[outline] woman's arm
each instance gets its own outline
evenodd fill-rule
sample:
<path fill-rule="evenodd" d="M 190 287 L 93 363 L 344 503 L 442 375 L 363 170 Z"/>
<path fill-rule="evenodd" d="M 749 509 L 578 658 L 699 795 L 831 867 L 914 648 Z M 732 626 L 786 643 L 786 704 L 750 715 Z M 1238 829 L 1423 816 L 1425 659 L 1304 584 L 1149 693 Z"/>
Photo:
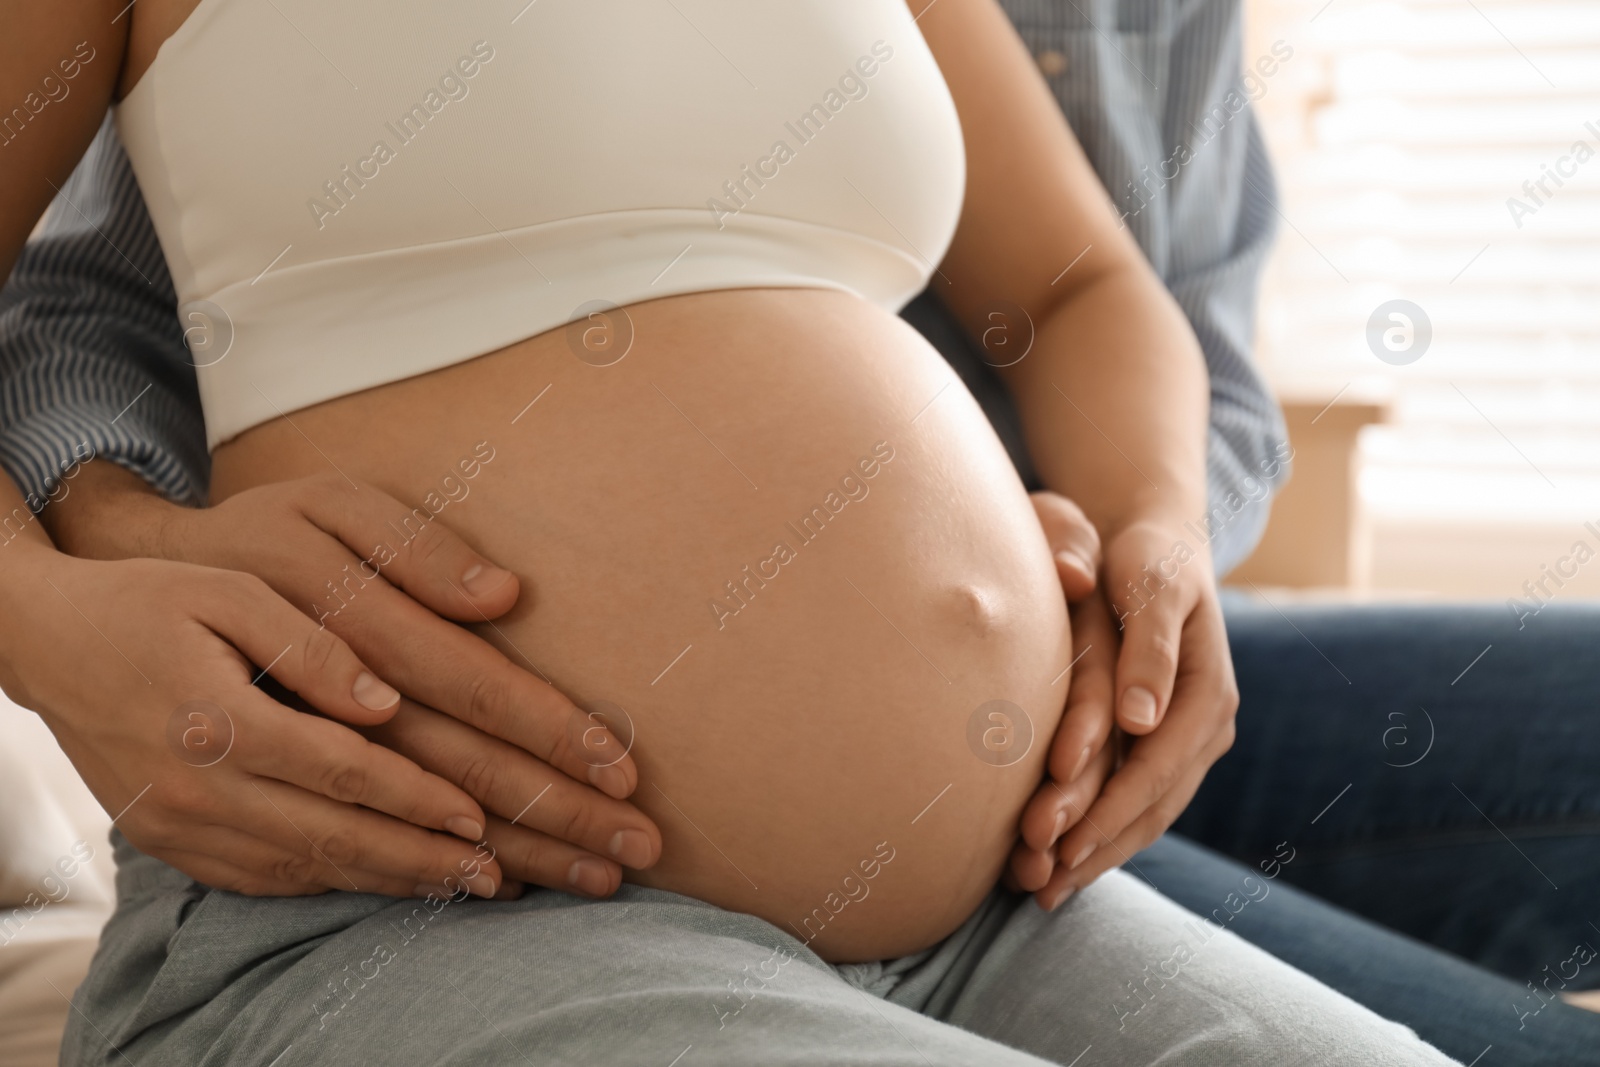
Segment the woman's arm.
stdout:
<path fill-rule="evenodd" d="M 962 216 L 934 289 L 982 345 L 987 330 L 1004 329 L 1012 345 L 1032 335 L 1029 355 L 1001 371 L 1018 402 L 1034 461 L 1045 484 L 1078 502 L 1098 528 L 1104 545 L 1106 590 L 1124 631 L 1112 691 L 1119 726 L 1142 737 L 1119 772 L 1059 847 L 1070 871 L 1100 844 L 1113 845 L 1099 861 L 1112 866 L 1162 832 L 1196 790 L 1205 770 L 1231 742 L 1236 693 L 1206 545 L 1184 527 L 1206 513 L 1205 459 L 1208 394 L 1204 361 L 1185 320 L 1124 229 L 1016 33 L 994 0 L 913 0 L 913 9 L 951 89 L 966 138 L 968 181 Z M 1078 765 L 1077 754 L 1052 751 L 1051 773 L 1066 781 Z M 1091 864 L 1051 881 L 1052 898 L 1097 868 Z M 1053 820 L 1029 811 L 1047 830 Z"/>
<path fill-rule="evenodd" d="M 9 276 L 16 257 L 32 229 L 89 145 L 110 105 L 125 51 L 131 17 L 125 0 L 79 0 L 61 4 L 0 0 L 0 22 L 7 30 L 0 38 L 0 201 L 0 279 Z"/>
<path fill-rule="evenodd" d="M 346 647 L 247 575 L 150 560 L 107 563 L 77 559 L 58 553 L 10 480 L 0 476 L 0 684 L 15 701 L 41 715 L 94 794 L 135 846 L 212 885 L 252 893 L 297 894 L 342 887 L 410 896 L 419 883 L 494 895 L 502 878 L 492 855 L 473 849 L 484 832 L 484 811 L 464 792 L 338 724 L 373 725 L 394 717 L 401 699 Z M 293 711 L 254 686 L 254 661 L 270 663 L 270 676 L 329 717 Z"/>

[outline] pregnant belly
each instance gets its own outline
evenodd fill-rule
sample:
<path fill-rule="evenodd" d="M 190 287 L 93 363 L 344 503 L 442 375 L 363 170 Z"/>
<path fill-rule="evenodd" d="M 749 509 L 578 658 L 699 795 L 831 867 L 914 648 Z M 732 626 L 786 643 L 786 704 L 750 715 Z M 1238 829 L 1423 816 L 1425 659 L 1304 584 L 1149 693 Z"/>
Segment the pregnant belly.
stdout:
<path fill-rule="evenodd" d="M 215 454 L 216 495 L 337 467 L 429 510 L 523 580 L 523 601 L 484 636 L 519 662 L 523 655 L 580 705 L 626 711 L 641 782 L 634 801 L 660 825 L 665 847 L 658 867 L 628 877 L 771 920 L 836 962 L 897 956 L 930 945 L 958 926 L 998 878 L 1062 711 L 1071 649 L 1063 601 L 1047 546 L 1024 490 L 983 414 L 938 354 L 905 322 L 848 294 L 828 290 L 770 289 L 700 293 L 634 305 L 613 317 L 614 334 L 556 330 L 464 364 L 319 405 L 250 431 Z"/>

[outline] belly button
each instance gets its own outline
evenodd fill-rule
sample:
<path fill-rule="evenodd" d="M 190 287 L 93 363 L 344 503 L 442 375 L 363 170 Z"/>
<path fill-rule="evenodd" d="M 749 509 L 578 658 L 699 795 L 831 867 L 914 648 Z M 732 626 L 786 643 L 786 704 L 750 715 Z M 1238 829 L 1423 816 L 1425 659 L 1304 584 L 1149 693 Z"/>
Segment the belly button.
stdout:
<path fill-rule="evenodd" d="M 962 583 L 955 587 L 952 594 L 956 619 L 977 635 L 984 636 L 998 628 L 1000 617 L 1000 606 L 997 597 L 979 586 L 969 583 Z"/>

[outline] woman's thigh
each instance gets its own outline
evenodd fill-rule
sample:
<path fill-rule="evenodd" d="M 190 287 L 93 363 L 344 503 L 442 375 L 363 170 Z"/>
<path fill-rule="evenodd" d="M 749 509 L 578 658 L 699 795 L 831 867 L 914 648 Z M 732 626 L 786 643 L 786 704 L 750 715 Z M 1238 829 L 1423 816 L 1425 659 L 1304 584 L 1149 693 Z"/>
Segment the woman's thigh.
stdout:
<path fill-rule="evenodd" d="M 888 998 L 1054 1063 L 1095 1067 L 1158 1064 L 1279 1067 L 1284 1064 L 1314 1063 L 1334 1067 L 1416 1067 L 1456 1063 L 1403 1026 L 1383 1018 L 1234 935 L 1168 900 L 1130 873 L 1112 871 L 1051 914 L 1007 893 L 1011 905 L 959 948 L 962 957 L 933 988 L 923 988 L 914 975 Z M 1260 894 L 1263 881 L 1240 870 L 1249 883 L 1236 885 L 1227 906 Z"/>
<path fill-rule="evenodd" d="M 457 1065 L 480 1067 L 568 1064 L 746 1065 L 750 1064 L 1044 1067 L 1044 1061 L 893 1004 L 854 985 L 791 936 L 761 920 L 663 891 L 626 884 L 611 901 L 592 901 L 541 890 L 514 902 L 468 900 L 437 905 L 337 892 L 314 898 L 249 898 L 205 889 L 124 845 L 118 850 L 123 897 L 88 979 L 79 991 L 62 1064 L 163 1064 L 292 1067 L 314 1064 Z"/>
<path fill-rule="evenodd" d="M 1180 1054 L 1193 1063 L 1274 1064 L 1318 1057 L 1326 1064 L 1447 1064 L 1409 1034 L 1225 933 L 1204 931 L 1196 918 L 1122 874 L 1112 874 L 1051 916 L 1016 895 L 998 891 L 948 940 L 921 954 L 879 964 L 830 967 L 787 933 L 761 920 L 658 890 L 625 885 L 613 901 L 594 902 L 546 891 L 516 901 L 428 904 L 351 894 L 296 899 L 248 898 L 204 889 L 123 844 L 119 849 L 120 904 L 89 977 L 78 993 L 63 1064 L 176 1063 L 280 1067 L 332 1063 L 505 1065 L 579 1063 L 866 1065 L 1021 1067 L 1049 1064 L 1141 1065 Z M 1149 979 L 1185 938 L 1194 951 L 1171 980 Z"/>
<path fill-rule="evenodd" d="M 1216 766 L 1176 828 L 1186 836 L 1252 865 L 1286 841 L 1298 852 L 1283 878 L 1340 905 L 1523 982 L 1559 968 L 1580 941 L 1600 947 L 1582 904 L 1600 897 L 1600 791 L 1592 787 L 1600 761 L 1600 722 L 1592 706 L 1600 687 L 1600 609 L 1554 605 L 1521 621 L 1504 605 L 1274 607 L 1235 600 L 1226 611 L 1241 695 L 1237 744 Z M 1600 964 L 1592 964 L 1570 979 L 1573 989 L 1600 986 Z"/>

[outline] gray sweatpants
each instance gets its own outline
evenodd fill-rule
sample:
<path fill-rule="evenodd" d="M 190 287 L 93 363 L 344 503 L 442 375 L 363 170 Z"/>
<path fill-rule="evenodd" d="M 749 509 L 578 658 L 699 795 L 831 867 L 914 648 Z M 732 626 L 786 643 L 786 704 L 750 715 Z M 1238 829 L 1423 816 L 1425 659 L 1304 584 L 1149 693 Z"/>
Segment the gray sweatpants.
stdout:
<path fill-rule="evenodd" d="M 680 895 L 627 885 L 605 903 L 539 890 L 516 902 L 408 901 L 342 892 L 307 898 L 250 898 L 201 886 L 115 837 L 119 904 L 76 1002 L 63 1050 L 62 1064 L 175 1065 L 539 1065 L 867 1065 L 1017 1067 L 1036 1065 L 1432 1065 L 1455 1063 L 1413 1035 L 1160 896 L 1129 875 L 1113 871 L 1050 915 L 1020 896 L 997 889 L 956 933 L 931 949 L 893 961 L 832 967 L 779 927 Z"/>

